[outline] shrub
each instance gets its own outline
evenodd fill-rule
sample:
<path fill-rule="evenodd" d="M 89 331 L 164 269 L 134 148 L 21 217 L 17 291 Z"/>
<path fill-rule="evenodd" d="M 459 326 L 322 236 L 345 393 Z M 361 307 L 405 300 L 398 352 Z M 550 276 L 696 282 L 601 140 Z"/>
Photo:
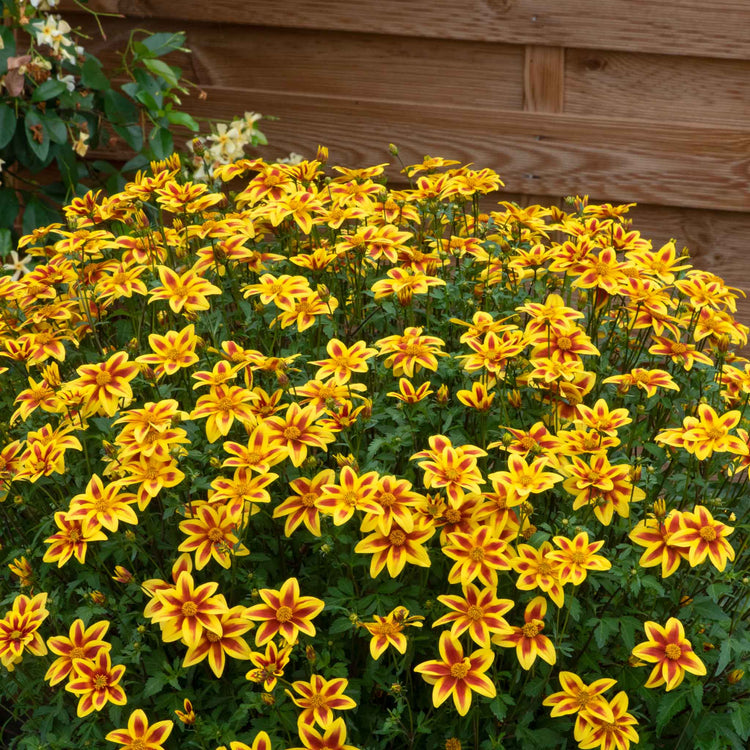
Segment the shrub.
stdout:
<path fill-rule="evenodd" d="M 733 349 L 747 343 L 747 327 L 734 320 L 736 293 L 713 274 L 693 268 L 672 241 L 657 249 L 630 224 L 627 205 L 593 205 L 578 197 L 564 210 L 503 202 L 485 214 L 483 201 L 502 184 L 497 174 L 434 157 L 404 169 L 409 187 L 386 189 L 383 167 L 328 169 L 323 148 L 316 159 L 290 165 L 243 158 L 214 171 L 233 191 L 184 180 L 176 157 L 152 165 L 116 194 L 88 193 L 65 206 L 66 222 L 34 229 L 18 245 L 37 260 L 32 273 L 0 281 L 3 322 L 2 431 L 3 619 L 0 623 L 4 745 L 13 748 L 110 746 L 208 748 L 438 748 L 592 747 L 742 748 L 748 737 L 748 432 L 750 366 Z"/>

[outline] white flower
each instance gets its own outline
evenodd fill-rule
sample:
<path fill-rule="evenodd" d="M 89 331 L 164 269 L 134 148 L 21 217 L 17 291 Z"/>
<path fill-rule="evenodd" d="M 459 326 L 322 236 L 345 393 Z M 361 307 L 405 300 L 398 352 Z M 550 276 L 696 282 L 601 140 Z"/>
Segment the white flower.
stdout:
<path fill-rule="evenodd" d="M 30 273 L 31 269 L 27 265 L 31 260 L 30 256 L 25 256 L 21 259 L 16 251 L 11 251 L 10 255 L 11 257 L 11 262 L 3 264 L 3 270 L 14 270 L 13 280 L 18 280 L 23 275 Z"/>
<path fill-rule="evenodd" d="M 75 76 L 71 74 L 63 76 L 58 72 L 57 79 L 65 84 L 69 92 L 73 92 L 75 89 Z"/>

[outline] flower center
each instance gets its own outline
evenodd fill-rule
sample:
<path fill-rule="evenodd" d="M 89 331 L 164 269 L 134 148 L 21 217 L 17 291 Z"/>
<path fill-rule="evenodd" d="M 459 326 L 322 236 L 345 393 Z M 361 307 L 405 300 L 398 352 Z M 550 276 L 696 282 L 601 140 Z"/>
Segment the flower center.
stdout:
<path fill-rule="evenodd" d="M 313 306 L 310 302 L 305 300 L 301 300 L 296 303 L 295 309 L 295 313 L 299 313 L 308 314 L 313 311 Z"/>
<path fill-rule="evenodd" d="M 471 605 L 467 610 L 466 615 L 469 619 L 477 621 L 482 619 L 484 614 L 482 608 L 475 605 Z"/>
<path fill-rule="evenodd" d="M 526 474 L 521 474 L 516 479 L 517 483 L 524 487 L 527 487 L 533 483 L 533 476 Z"/>
<path fill-rule="evenodd" d="M 76 647 L 72 649 L 69 659 L 85 658 L 85 653 L 83 647 Z"/>
<path fill-rule="evenodd" d="M 109 680 L 107 675 L 103 674 L 97 674 L 93 680 L 93 686 L 95 690 L 104 690 L 108 685 Z"/>
<path fill-rule="evenodd" d="M 535 638 L 538 634 L 540 629 L 536 623 L 532 622 L 527 622 L 521 629 L 524 637 L 530 639 Z"/>
<path fill-rule="evenodd" d="M 590 695 L 588 690 L 583 689 L 577 692 L 575 699 L 581 709 L 585 708 L 590 700 Z"/>
<path fill-rule="evenodd" d="M 386 636 L 391 635 L 395 633 L 400 632 L 400 628 L 390 622 L 383 622 L 378 624 L 374 629 L 377 634 Z"/>
<path fill-rule="evenodd" d="M 532 450 L 537 447 L 538 443 L 535 439 L 529 436 L 524 436 L 519 442 L 520 446 L 523 450 L 528 451 Z"/>
<path fill-rule="evenodd" d="M 81 533 L 79 529 L 73 527 L 68 533 L 68 538 L 69 542 L 76 543 L 80 541 L 81 537 Z"/>
<path fill-rule="evenodd" d="M 301 431 L 296 426 L 290 425 L 284 429 L 283 434 L 284 438 L 288 440 L 297 440 L 301 435 Z"/>
<path fill-rule="evenodd" d="M 401 546 L 405 543 L 406 539 L 406 535 L 403 531 L 399 530 L 395 530 L 390 533 L 389 538 L 390 543 L 395 546 Z"/>
<path fill-rule="evenodd" d="M 217 642 L 221 639 L 219 635 L 210 631 L 206 631 L 206 637 L 209 642 L 213 643 Z"/>
<path fill-rule="evenodd" d="M 679 342 L 672 346 L 672 350 L 673 354 L 677 354 L 679 355 L 683 354 L 687 352 L 687 346 L 683 343 Z"/>
<path fill-rule="evenodd" d="M 462 679 L 466 677 L 470 670 L 470 665 L 467 659 L 464 659 L 462 662 L 453 664 L 450 668 L 450 672 L 451 676 L 458 679 Z"/>
<path fill-rule="evenodd" d="M 256 452 L 252 452 L 246 455 L 246 463 L 249 465 L 257 465 L 261 460 L 261 454 Z"/>
<path fill-rule="evenodd" d="M 485 550 L 481 547 L 476 546 L 471 549 L 469 555 L 470 559 L 476 562 L 483 561 L 485 557 Z"/>
<path fill-rule="evenodd" d="M 314 694 L 308 699 L 309 703 L 309 706 L 313 708 L 318 708 L 324 706 L 326 703 L 325 698 L 319 694 Z"/>
<path fill-rule="evenodd" d="M 665 654 L 668 659 L 673 660 L 677 660 L 681 657 L 682 651 L 680 647 L 676 644 L 671 643 L 666 646 L 665 650 Z"/>
<path fill-rule="evenodd" d="M 138 738 L 130 741 L 129 748 L 132 750 L 148 750 L 145 740 Z"/>
<path fill-rule="evenodd" d="M 343 496 L 342 500 L 345 505 L 352 506 L 356 506 L 358 498 L 357 493 L 353 491 L 347 491 Z"/>
<path fill-rule="evenodd" d="M 710 439 L 717 439 L 721 438 L 726 434 L 723 430 L 717 427 L 712 427 L 705 430 L 706 436 Z"/>
<path fill-rule="evenodd" d="M 99 499 L 94 503 L 94 507 L 96 511 L 100 513 L 104 513 L 108 511 L 110 507 L 110 503 L 109 499 L 103 497 Z"/>
<path fill-rule="evenodd" d="M 381 505 L 386 508 L 390 507 L 396 503 L 396 497 L 391 492 L 387 492 L 380 495 L 378 499 Z"/>
<path fill-rule="evenodd" d="M 217 527 L 214 527 L 209 530 L 207 535 L 208 539 L 215 543 L 220 541 L 224 539 L 224 535 L 221 529 Z"/>
<path fill-rule="evenodd" d="M 445 513 L 445 517 L 448 522 L 452 524 L 458 523 L 461 519 L 462 515 L 460 511 L 453 508 L 449 508 Z"/>
<path fill-rule="evenodd" d="M 538 574 L 543 575 L 550 575 L 552 572 L 552 567 L 549 562 L 543 561 L 539 563 L 537 570 Z"/>
<path fill-rule="evenodd" d="M 96 374 L 96 381 L 97 385 L 102 386 L 106 385 L 110 383 L 112 379 L 112 375 L 107 371 L 102 371 Z"/>
<path fill-rule="evenodd" d="M 422 356 L 425 352 L 425 347 L 419 344 L 408 344 L 404 350 L 405 354 L 411 357 L 415 357 Z"/>
<path fill-rule="evenodd" d="M 315 502 L 317 497 L 315 493 L 309 492 L 303 494 L 300 499 L 302 504 L 306 507 L 315 507 Z"/>
<path fill-rule="evenodd" d="M 231 399 L 227 397 L 223 397 L 218 401 L 216 405 L 218 410 L 223 412 L 227 412 L 231 411 L 233 407 L 233 403 Z"/>
<path fill-rule="evenodd" d="M 282 606 L 277 610 L 276 617 L 277 621 L 283 623 L 287 622 L 291 620 L 293 616 L 293 612 L 291 608 L 287 606 Z"/>
<path fill-rule="evenodd" d="M 19 630 L 13 630 L 10 634 L 9 639 L 10 637 L 10 640 L 16 641 L 20 640 L 22 636 L 22 632 Z"/>
<path fill-rule="evenodd" d="M 570 338 L 566 336 L 562 336 L 557 339 L 557 348 L 563 351 L 567 351 L 571 349 L 572 345 L 572 342 Z"/>
<path fill-rule="evenodd" d="M 707 542 L 711 542 L 716 540 L 717 536 L 716 532 L 714 528 L 710 526 L 705 526 L 700 529 L 699 534 L 702 539 Z"/>
<path fill-rule="evenodd" d="M 188 601 L 183 603 L 181 610 L 182 614 L 186 617 L 193 617 L 198 613 L 198 608 L 194 601 Z"/>
<path fill-rule="evenodd" d="M 582 552 L 578 551 L 571 554 L 569 559 L 573 563 L 578 565 L 582 565 L 586 560 L 586 555 Z"/>

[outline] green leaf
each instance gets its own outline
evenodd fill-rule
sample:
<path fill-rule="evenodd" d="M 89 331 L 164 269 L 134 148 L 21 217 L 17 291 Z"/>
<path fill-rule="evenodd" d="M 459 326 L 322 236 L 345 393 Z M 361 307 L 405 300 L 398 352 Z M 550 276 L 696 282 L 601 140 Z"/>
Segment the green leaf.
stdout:
<path fill-rule="evenodd" d="M 143 697 L 147 697 L 154 695 L 162 690 L 167 681 L 164 675 L 159 675 L 153 676 L 148 678 L 144 686 L 142 693 Z"/>
<path fill-rule="evenodd" d="M 50 224 L 60 219 L 60 214 L 50 206 L 34 196 L 29 199 L 25 207 L 22 224 L 23 233 L 28 234 L 36 228 Z"/>
<path fill-rule="evenodd" d="M 185 32 L 168 33 L 168 32 L 153 33 L 148 37 L 135 43 L 134 48 L 137 54 L 141 57 L 159 57 L 173 51 L 178 50 L 184 46 L 186 37 Z"/>
<path fill-rule="evenodd" d="M 24 123 L 25 127 L 26 141 L 33 154 L 42 162 L 45 160 L 49 152 L 50 144 L 49 134 L 45 132 L 43 121 L 36 110 L 32 109 L 27 112 Z M 41 142 L 36 139 L 41 136 Z"/>
<path fill-rule="evenodd" d="M 31 102 L 37 102 L 46 101 L 60 95 L 64 91 L 68 89 L 65 83 L 55 78 L 49 78 L 38 86 L 35 90 L 31 98 Z"/>
<path fill-rule="evenodd" d="M 138 107 L 127 97 L 113 89 L 108 89 L 103 96 L 105 114 L 110 123 L 117 124 L 126 124 L 137 123 L 139 119 Z M 127 86 L 133 84 L 126 84 L 123 89 Z"/>
<path fill-rule="evenodd" d="M 97 59 L 89 55 L 81 67 L 81 80 L 84 86 L 90 89 L 104 91 L 111 88 L 110 81 L 104 73 L 101 65 Z"/>
<path fill-rule="evenodd" d="M 199 131 L 199 126 L 193 117 L 186 113 L 182 112 L 169 111 L 166 115 L 169 122 L 174 125 L 179 125 L 187 128 L 194 132 Z"/>
<path fill-rule="evenodd" d="M 170 88 L 180 88 L 179 79 L 181 72 L 180 68 L 173 67 L 161 60 L 151 59 L 145 59 L 143 62 L 144 66 L 152 73 L 166 82 Z"/>
<path fill-rule="evenodd" d="M 693 613 L 703 619 L 707 619 L 719 622 L 725 621 L 731 619 L 730 615 L 726 614 L 723 609 L 708 596 L 701 596 L 694 599 L 692 603 Z"/>
<path fill-rule="evenodd" d="M 702 682 L 696 682 L 692 687 L 688 699 L 693 712 L 698 715 L 701 713 L 703 694 L 703 686 Z"/>
<path fill-rule="evenodd" d="M 140 125 L 136 123 L 127 125 L 116 125 L 112 124 L 112 128 L 118 136 L 122 138 L 133 151 L 139 152 L 143 146 L 143 132 Z"/>
<path fill-rule="evenodd" d="M 733 728 L 742 740 L 747 740 L 750 736 L 750 705 L 746 700 L 742 703 L 730 704 L 734 709 L 731 714 L 731 720 Z"/>
<path fill-rule="evenodd" d="M 5 147 L 11 140 L 15 132 L 17 120 L 14 109 L 7 105 L 0 103 L 0 148 Z"/>
<path fill-rule="evenodd" d="M 53 112 L 49 112 L 45 114 L 43 125 L 49 136 L 51 141 L 62 145 L 68 141 L 68 133 L 67 128 L 63 120 Z"/>
<path fill-rule="evenodd" d="M 733 642 L 731 638 L 726 638 L 721 644 L 719 651 L 719 657 L 715 674 L 717 675 L 723 672 L 731 661 L 731 658 Z"/>
<path fill-rule="evenodd" d="M 20 208 L 18 199 L 15 190 L 8 188 L 0 188 L 0 226 L 5 227 L 12 227 L 18 215 Z"/>
<path fill-rule="evenodd" d="M 599 648 L 603 648 L 612 635 L 618 632 L 619 626 L 619 618 L 602 618 L 594 631 L 594 638 Z"/>
<path fill-rule="evenodd" d="M 135 99 L 146 107 L 150 112 L 150 114 L 154 115 L 161 110 L 161 98 L 158 102 L 155 95 L 148 91 L 144 90 L 139 90 L 135 95 Z"/>
<path fill-rule="evenodd" d="M 159 127 L 155 127 L 149 135 L 149 144 L 156 159 L 164 159 L 172 153 L 174 148 L 172 135 L 167 129 Z"/>
<path fill-rule="evenodd" d="M 623 616 L 620 621 L 620 631 L 623 643 L 627 650 L 631 652 L 635 644 L 635 631 L 641 629 L 641 622 L 637 618 L 630 616 Z"/>
<path fill-rule="evenodd" d="M 2 45 L 0 45 L 0 75 L 7 73 L 7 59 L 16 55 L 16 47 L 13 30 L 12 26 L 8 26 L 0 25 L 0 38 L 2 41 Z"/>
<path fill-rule="evenodd" d="M 0 257 L 5 257 L 10 254 L 13 248 L 11 232 L 9 228 L 0 228 Z"/>
<path fill-rule="evenodd" d="M 687 696 L 685 690 L 675 690 L 664 695 L 659 702 L 656 719 L 656 728 L 657 734 L 660 734 L 662 729 L 666 726 L 673 717 L 687 705 Z"/>

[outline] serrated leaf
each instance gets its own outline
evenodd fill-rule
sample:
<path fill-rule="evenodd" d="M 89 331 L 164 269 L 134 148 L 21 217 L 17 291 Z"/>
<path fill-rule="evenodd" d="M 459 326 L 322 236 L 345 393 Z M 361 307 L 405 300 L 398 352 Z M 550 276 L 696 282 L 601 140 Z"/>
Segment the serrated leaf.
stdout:
<path fill-rule="evenodd" d="M 664 695 L 659 702 L 656 718 L 656 728 L 657 734 L 661 734 L 661 731 L 674 716 L 686 706 L 687 702 L 687 696 L 685 690 L 675 690 Z"/>
<path fill-rule="evenodd" d="M 723 672 L 731 661 L 733 642 L 731 638 L 726 638 L 721 644 L 719 651 L 719 658 L 718 660 L 715 674 L 717 675 Z"/>
<path fill-rule="evenodd" d="M 730 716 L 733 728 L 739 737 L 744 741 L 750 737 L 750 704 L 746 702 L 734 704 L 735 707 Z"/>
<path fill-rule="evenodd" d="M 692 687 L 688 697 L 691 708 L 696 715 L 700 714 L 702 706 L 703 694 L 703 686 L 702 682 L 696 682 Z"/>
<path fill-rule="evenodd" d="M 157 675 L 148 678 L 144 686 L 142 693 L 142 697 L 148 697 L 154 695 L 162 690 L 167 681 L 163 675 Z"/>

